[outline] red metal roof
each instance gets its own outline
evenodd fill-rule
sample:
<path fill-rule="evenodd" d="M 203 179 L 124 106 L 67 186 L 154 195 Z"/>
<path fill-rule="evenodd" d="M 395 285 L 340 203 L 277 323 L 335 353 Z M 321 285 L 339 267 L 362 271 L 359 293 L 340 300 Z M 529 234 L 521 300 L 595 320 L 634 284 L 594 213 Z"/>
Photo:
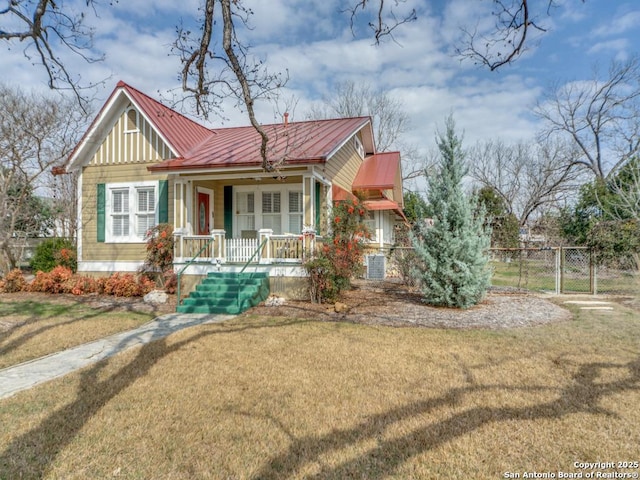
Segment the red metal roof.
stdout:
<path fill-rule="evenodd" d="M 363 162 L 353 182 L 353 190 L 370 190 L 374 189 L 378 190 L 389 189 L 393 189 L 400 164 L 400 152 L 386 152 L 372 155 L 366 158 Z"/>
<path fill-rule="evenodd" d="M 212 136 L 212 131 L 183 115 L 155 100 L 131 86 L 120 80 L 117 85 L 116 89 L 122 88 L 142 112 L 176 151 L 178 156 L 183 156 L 197 145 Z"/>
<path fill-rule="evenodd" d="M 324 162 L 346 141 L 371 121 L 368 116 L 351 118 L 298 122 L 262 125 L 269 138 L 267 157 L 273 162 L 281 162 L 285 165 L 304 163 Z M 194 146 L 183 157 L 162 162 L 149 168 L 153 171 L 194 170 L 238 166 L 259 166 L 263 162 L 260 153 L 260 137 L 257 131 L 251 126 L 227 128 L 212 129 L 211 134 L 206 140 Z"/>
<path fill-rule="evenodd" d="M 364 201 L 365 207 L 369 210 L 400 210 L 398 203 L 388 199 L 383 198 L 383 199 L 368 200 Z"/>

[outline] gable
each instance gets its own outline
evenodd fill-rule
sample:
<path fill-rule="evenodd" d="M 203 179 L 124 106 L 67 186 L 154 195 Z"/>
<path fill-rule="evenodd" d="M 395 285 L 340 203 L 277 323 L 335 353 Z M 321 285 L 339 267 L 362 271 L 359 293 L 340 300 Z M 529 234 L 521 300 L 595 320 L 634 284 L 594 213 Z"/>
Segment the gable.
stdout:
<path fill-rule="evenodd" d="M 163 140 L 159 134 L 140 112 L 129 102 L 121 111 L 120 115 L 115 119 L 110 130 L 92 156 L 88 163 L 90 165 L 120 164 L 133 163 L 155 163 L 167 159 L 176 158 L 171 149 Z"/>

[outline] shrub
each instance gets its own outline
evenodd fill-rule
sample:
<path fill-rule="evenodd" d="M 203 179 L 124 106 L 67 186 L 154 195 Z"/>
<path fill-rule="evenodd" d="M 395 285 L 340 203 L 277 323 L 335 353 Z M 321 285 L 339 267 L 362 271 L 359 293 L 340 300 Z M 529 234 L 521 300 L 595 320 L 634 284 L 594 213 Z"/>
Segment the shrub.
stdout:
<path fill-rule="evenodd" d="M 140 290 L 136 277 L 129 273 L 120 274 L 122 273 L 113 273 L 106 281 L 104 287 L 104 294 L 122 297 L 140 296 L 139 295 Z"/>
<path fill-rule="evenodd" d="M 174 247 L 173 226 L 169 224 L 163 223 L 155 226 L 148 231 L 146 235 L 146 258 L 144 263 L 139 272 L 146 275 L 151 278 L 155 278 L 159 285 L 164 286 L 168 275 L 173 269 L 173 253 Z"/>
<path fill-rule="evenodd" d="M 27 284 L 24 278 L 22 271 L 19 269 L 12 269 L 0 282 L 0 293 L 11 293 L 20 292 L 26 290 Z"/>
<path fill-rule="evenodd" d="M 91 277 L 79 275 L 75 275 L 69 282 L 68 284 L 71 288 L 69 292 L 74 295 L 82 295 L 94 293 L 97 293 L 99 288 L 97 280 Z"/>
<path fill-rule="evenodd" d="M 172 271 L 170 272 L 166 272 L 164 276 L 164 291 L 168 294 L 175 294 L 177 290 L 178 283 L 178 279 L 176 273 Z"/>
<path fill-rule="evenodd" d="M 367 210 L 359 199 L 354 199 L 336 203 L 333 209 L 331 217 L 331 231 L 318 255 L 304 265 L 309 275 L 309 289 L 312 302 L 334 301 L 343 290 L 351 286 L 351 278 L 362 274 L 364 270 L 363 257 L 365 239 L 369 238 L 370 234 L 364 222 L 367 214 Z"/>
<path fill-rule="evenodd" d="M 35 272 L 39 271 L 48 272 L 57 266 L 63 266 L 75 272 L 77 268 L 77 260 L 75 247 L 71 241 L 63 238 L 53 238 L 45 240 L 37 246 L 33 257 L 30 262 L 31 269 Z"/>
<path fill-rule="evenodd" d="M 61 266 L 57 266 L 49 272 L 38 271 L 35 278 L 29 286 L 29 290 L 33 292 L 52 293 L 68 293 L 73 289 L 72 282 L 73 273 L 69 268 Z"/>

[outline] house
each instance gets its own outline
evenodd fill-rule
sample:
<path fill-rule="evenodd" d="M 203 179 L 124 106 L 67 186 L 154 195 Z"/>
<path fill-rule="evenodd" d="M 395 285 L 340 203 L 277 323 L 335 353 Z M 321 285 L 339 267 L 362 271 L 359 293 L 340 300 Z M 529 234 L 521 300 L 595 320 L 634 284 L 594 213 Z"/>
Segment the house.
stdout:
<path fill-rule="evenodd" d="M 239 272 L 249 262 L 251 270 L 265 272 L 271 279 L 271 290 L 292 297 L 301 284 L 303 255 L 326 232 L 327 214 L 332 202 L 352 193 L 362 195 L 370 212 L 370 225 L 373 231 L 372 247 L 382 248 L 393 243 L 394 224 L 402 217 L 402 178 L 399 152 L 377 152 L 370 117 L 363 117 L 297 122 L 264 125 L 269 137 L 268 156 L 282 161 L 275 172 L 266 172 L 261 168 L 260 137 L 252 127 L 207 128 L 171 109 L 124 82 L 120 81 L 67 161 L 66 171 L 78 172 L 78 271 L 97 275 L 115 272 L 136 272 L 145 257 L 144 233 L 153 225 L 167 222 L 173 225 L 176 237 L 175 267 L 191 285 L 211 271 Z"/>

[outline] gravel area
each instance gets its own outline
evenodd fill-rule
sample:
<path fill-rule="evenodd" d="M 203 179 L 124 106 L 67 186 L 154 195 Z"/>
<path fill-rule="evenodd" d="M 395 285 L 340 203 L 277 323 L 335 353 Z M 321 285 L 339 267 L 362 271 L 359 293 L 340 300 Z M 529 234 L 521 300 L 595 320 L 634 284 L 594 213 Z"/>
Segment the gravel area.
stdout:
<path fill-rule="evenodd" d="M 556 322 L 571 320 L 570 312 L 538 295 L 504 290 L 492 290 L 482 303 L 466 310 L 432 307 L 423 303 L 419 292 L 392 281 L 376 282 L 356 281 L 352 290 L 345 292 L 338 305 L 319 305 L 306 302 L 288 301 L 280 306 L 259 306 L 245 313 L 255 315 L 267 315 L 316 319 L 330 321 L 347 321 L 356 323 L 398 326 L 415 326 L 458 329 L 501 329 L 536 326 Z"/>

